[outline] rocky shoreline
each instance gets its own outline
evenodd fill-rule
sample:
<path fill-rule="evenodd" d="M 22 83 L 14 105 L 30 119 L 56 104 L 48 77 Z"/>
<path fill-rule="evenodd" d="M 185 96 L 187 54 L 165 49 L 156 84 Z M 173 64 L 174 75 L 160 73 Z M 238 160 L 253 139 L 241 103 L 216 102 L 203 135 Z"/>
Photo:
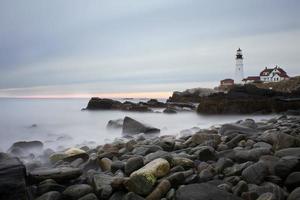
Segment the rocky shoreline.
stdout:
<path fill-rule="evenodd" d="M 235 123 L 221 125 L 201 130 L 193 134 L 169 135 L 148 137 L 144 134 L 137 135 L 116 140 L 112 143 L 92 148 L 85 146 L 78 148 L 72 148 L 57 152 L 50 149 L 44 149 L 43 143 L 36 141 L 14 143 L 7 153 L 0 153 L 0 199 L 13 200 L 32 200 L 95 200 L 99 199 L 120 200 L 154 200 L 158 199 L 169 200 L 219 200 L 230 199 L 237 200 L 241 199 L 250 200 L 295 200 L 300 199 L 300 116 L 282 116 L 268 120 L 257 122 L 251 119 L 241 120 Z"/>

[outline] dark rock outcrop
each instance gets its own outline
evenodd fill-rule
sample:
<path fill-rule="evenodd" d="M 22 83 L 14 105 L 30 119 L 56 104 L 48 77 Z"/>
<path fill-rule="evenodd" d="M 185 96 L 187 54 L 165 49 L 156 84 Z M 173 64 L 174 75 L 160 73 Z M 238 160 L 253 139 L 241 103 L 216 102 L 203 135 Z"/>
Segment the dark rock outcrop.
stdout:
<path fill-rule="evenodd" d="M 26 171 L 25 167 L 20 161 L 18 158 L 14 158 L 9 156 L 9 155 L 4 153 L 0 153 L 0 199 L 11 200 L 28 200 L 26 189 L 26 181 L 25 179 L 26 175 Z"/>
<path fill-rule="evenodd" d="M 231 114 L 266 113 L 275 113 L 282 112 L 290 110 L 295 110 L 299 109 L 300 105 L 299 93 L 287 93 L 277 92 L 272 90 L 266 89 L 262 89 L 258 88 L 253 85 L 245 85 L 243 86 L 236 86 L 227 93 L 216 93 L 206 97 L 201 98 L 200 103 L 197 109 L 198 113 L 211 114 Z"/>
<path fill-rule="evenodd" d="M 125 134 L 130 134 L 147 133 L 159 133 L 160 131 L 160 129 L 149 126 L 142 123 L 131 118 L 126 116 L 124 119 L 122 131 Z"/>

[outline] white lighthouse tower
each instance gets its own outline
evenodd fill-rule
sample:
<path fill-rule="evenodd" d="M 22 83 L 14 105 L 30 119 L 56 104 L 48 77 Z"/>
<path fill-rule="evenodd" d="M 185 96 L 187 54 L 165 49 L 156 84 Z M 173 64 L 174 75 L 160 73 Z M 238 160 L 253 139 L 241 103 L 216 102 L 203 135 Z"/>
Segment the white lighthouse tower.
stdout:
<path fill-rule="evenodd" d="M 235 77 L 235 83 L 238 84 L 242 83 L 243 77 L 244 79 L 243 63 L 243 59 L 242 50 L 239 48 L 237 51 L 236 58 L 236 62 Z"/>

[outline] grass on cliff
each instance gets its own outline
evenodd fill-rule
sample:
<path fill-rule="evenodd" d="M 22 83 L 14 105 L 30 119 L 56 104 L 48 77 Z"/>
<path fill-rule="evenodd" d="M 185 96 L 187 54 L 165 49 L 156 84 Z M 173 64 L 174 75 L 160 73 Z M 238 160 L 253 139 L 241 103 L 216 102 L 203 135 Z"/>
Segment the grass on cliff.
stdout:
<path fill-rule="evenodd" d="M 279 82 L 265 83 L 253 83 L 256 87 L 265 89 L 269 89 L 272 88 L 272 90 L 282 92 L 291 92 L 300 88 L 300 76 L 295 76 L 297 77 L 293 77 L 288 80 L 284 80 Z"/>

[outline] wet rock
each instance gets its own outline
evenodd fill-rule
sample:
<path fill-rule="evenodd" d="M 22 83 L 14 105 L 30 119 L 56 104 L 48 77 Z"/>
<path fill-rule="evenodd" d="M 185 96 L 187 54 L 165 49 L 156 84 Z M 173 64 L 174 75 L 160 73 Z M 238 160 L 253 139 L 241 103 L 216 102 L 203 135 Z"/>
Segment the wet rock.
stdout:
<path fill-rule="evenodd" d="M 195 165 L 193 160 L 187 158 L 181 157 L 173 157 L 173 165 L 176 166 L 181 166 L 186 169 L 189 169 L 194 167 Z"/>
<path fill-rule="evenodd" d="M 251 187 L 249 187 L 249 191 L 242 194 L 242 197 L 244 197 L 244 199 L 257 199 L 260 195 L 270 192 L 270 193 L 274 194 L 276 200 L 282 200 L 286 199 L 286 194 L 284 190 L 282 188 L 275 184 L 266 182 L 266 183 L 261 184 L 260 186 L 256 186 L 254 185 Z M 249 198 L 249 196 L 251 197 L 253 198 Z M 247 197 L 248 195 L 248 198 Z"/>
<path fill-rule="evenodd" d="M 226 199 L 237 200 L 241 200 L 241 198 L 234 196 L 234 195 L 223 190 L 221 190 L 214 186 L 210 184 L 204 183 L 200 183 L 202 184 L 192 184 L 181 187 L 176 191 L 175 198 L 177 200 L 196 200 L 194 199 L 201 200 L 209 200 L 207 199 L 214 200 L 222 200 Z"/>
<path fill-rule="evenodd" d="M 85 195 L 78 199 L 79 200 L 98 200 L 97 196 L 93 193 L 88 193 L 90 194 Z"/>
<path fill-rule="evenodd" d="M 125 165 L 125 169 L 124 170 L 126 175 L 130 175 L 132 172 L 137 170 L 144 166 L 144 162 L 143 157 L 139 156 L 135 157 L 133 157 L 128 159 Z"/>
<path fill-rule="evenodd" d="M 300 187 L 300 172 L 294 172 L 290 174 L 289 175 L 286 179 L 285 181 L 285 185 L 290 191 L 296 188 L 296 187 Z"/>
<path fill-rule="evenodd" d="M 111 166 L 112 162 L 109 158 L 105 158 L 105 157 L 101 159 L 100 158 L 99 164 L 103 172 L 104 171 L 110 171 L 111 170 Z"/>
<path fill-rule="evenodd" d="M 126 194 L 124 198 L 124 200 L 146 200 L 144 198 L 132 192 L 130 192 Z"/>
<path fill-rule="evenodd" d="M 41 154 L 41 153 L 43 149 L 43 143 L 39 141 L 20 141 L 15 143 L 8 149 L 8 153 L 18 156 L 26 156 L 32 153 L 35 154 Z"/>
<path fill-rule="evenodd" d="M 276 200 L 275 197 L 275 195 L 269 192 L 268 192 L 266 193 L 265 193 L 261 195 L 256 199 L 258 200 Z"/>
<path fill-rule="evenodd" d="M 219 134 L 226 136 L 235 133 L 250 135 L 257 133 L 257 130 L 252 128 L 250 128 L 241 124 L 224 124 L 224 126 L 223 124 L 219 130 Z"/>
<path fill-rule="evenodd" d="M 124 119 L 123 125 L 122 132 L 126 134 L 126 133 L 129 134 L 148 133 L 159 133 L 160 131 L 160 129 L 156 128 L 143 124 L 142 123 L 131 118 L 126 116 Z"/>
<path fill-rule="evenodd" d="M 57 168 L 42 168 L 36 169 L 31 172 L 30 171 L 29 177 L 32 182 L 39 182 L 43 181 L 47 179 L 52 179 L 58 182 L 63 182 L 68 181 L 72 179 L 74 179 L 80 176 L 82 173 L 81 169 L 77 168 L 65 167 L 59 167 Z"/>
<path fill-rule="evenodd" d="M 274 168 L 275 174 L 283 179 L 285 179 L 291 172 L 295 171 L 299 171 L 300 169 L 300 159 L 298 157 L 286 156 L 288 157 L 283 157 L 275 164 Z"/>
<path fill-rule="evenodd" d="M 275 152 L 275 156 L 279 157 L 282 158 L 280 157 L 291 156 L 300 157 L 300 147 L 296 147 L 294 148 L 288 148 L 280 150 Z"/>
<path fill-rule="evenodd" d="M 242 171 L 253 164 L 253 162 L 249 161 L 241 164 L 234 164 L 233 166 L 225 168 L 223 171 L 224 175 L 226 176 L 230 176 L 241 175 Z"/>
<path fill-rule="evenodd" d="M 240 181 L 237 185 L 232 188 L 233 194 L 237 196 L 242 196 L 240 195 L 244 192 L 247 192 L 248 190 L 248 186 L 246 182 L 244 181 Z"/>
<path fill-rule="evenodd" d="M 132 151 L 133 154 L 144 156 L 150 153 L 157 152 L 155 151 L 163 150 L 160 146 L 156 145 L 140 145 L 142 146 L 135 147 Z"/>
<path fill-rule="evenodd" d="M 217 134 L 205 133 L 199 132 L 201 133 L 197 133 L 192 136 L 190 140 L 187 141 L 190 142 L 191 142 L 197 145 L 198 145 L 210 140 L 216 143 L 217 144 L 219 144 L 221 141 L 221 136 Z"/>
<path fill-rule="evenodd" d="M 172 187 L 178 188 L 177 187 L 182 184 L 183 184 L 185 180 L 185 176 L 183 172 L 176 172 L 172 174 L 165 178 L 171 183 Z"/>
<path fill-rule="evenodd" d="M 136 171 L 131 174 L 129 179 L 126 184 L 126 186 L 128 190 L 136 193 L 142 195 L 148 195 L 152 190 L 157 178 L 163 177 L 164 176 L 169 173 L 170 167 L 170 166 L 167 160 L 160 158 L 157 159 L 152 161 L 140 169 Z"/>
<path fill-rule="evenodd" d="M 94 98 L 91 98 L 87 105 L 86 109 L 93 110 L 102 110 L 117 109 L 121 107 L 122 103 L 118 101 L 115 101 L 111 99 L 101 99 L 96 97 L 92 97 Z"/>
<path fill-rule="evenodd" d="M 299 200 L 300 198 L 300 187 L 297 188 L 291 192 L 287 199 L 288 200 Z"/>
<path fill-rule="evenodd" d="M 82 197 L 87 194 L 91 193 L 93 190 L 93 189 L 90 185 L 84 184 L 75 184 L 77 185 L 72 185 L 68 187 L 64 190 L 62 194 L 64 198 L 73 200 L 77 200 L 78 198 Z"/>
<path fill-rule="evenodd" d="M 164 180 L 160 182 L 157 186 L 146 198 L 146 200 L 155 200 L 160 199 L 165 196 L 171 187 L 171 185 L 169 181 L 168 180 Z"/>
<path fill-rule="evenodd" d="M 58 184 L 53 180 L 52 179 L 48 179 L 46 180 L 41 182 L 37 187 L 37 188 L 36 192 L 38 196 L 39 196 L 45 193 L 52 191 L 56 191 L 61 192 L 65 190 L 65 186 Z"/>
<path fill-rule="evenodd" d="M 218 159 L 218 160 L 216 164 L 215 163 L 215 168 L 216 172 L 220 173 L 223 172 L 224 169 L 228 167 L 230 167 L 234 164 L 232 160 L 228 158 L 222 158 Z"/>
<path fill-rule="evenodd" d="M 51 191 L 49 192 L 48 192 L 35 199 L 36 200 L 60 200 L 61 198 L 61 194 L 59 192 L 55 191 Z"/>
<path fill-rule="evenodd" d="M 163 148 L 162 149 L 165 151 L 168 151 L 169 152 L 173 150 L 175 145 L 175 139 L 172 137 L 168 137 L 160 139 L 158 143 L 155 143 L 159 146 Z"/>
<path fill-rule="evenodd" d="M 169 107 L 165 108 L 163 111 L 163 113 L 172 114 L 176 114 L 177 113 L 176 109 Z"/>
<path fill-rule="evenodd" d="M 278 135 L 277 133 L 277 137 L 276 140 L 273 145 L 274 147 L 274 149 L 278 150 L 288 148 L 295 147 L 299 147 L 300 145 L 300 139 L 297 138 L 293 136 L 283 133 L 279 133 Z"/>
<path fill-rule="evenodd" d="M 26 183 L 25 179 L 26 175 L 26 171 L 25 167 L 18 158 L 14 158 L 4 153 L 0 153 L 0 199 L 11 200 L 27 200 L 26 191 Z"/>
<path fill-rule="evenodd" d="M 117 170 L 121 170 L 124 171 L 125 165 L 125 163 L 121 161 L 117 160 L 118 161 L 113 161 L 111 164 L 111 170 L 113 173 L 117 171 Z"/>
<path fill-rule="evenodd" d="M 234 159 L 239 162 L 252 161 L 258 161 L 260 157 L 264 155 L 268 155 L 271 154 L 271 150 L 267 148 L 253 148 L 255 149 L 247 150 L 239 150 L 235 151 L 235 155 Z"/>
<path fill-rule="evenodd" d="M 236 147 L 241 140 L 245 140 L 245 136 L 240 134 L 237 135 L 231 139 L 231 140 L 226 143 L 226 144 L 229 148 L 233 148 Z"/>
<path fill-rule="evenodd" d="M 247 181 L 249 183 L 259 184 L 263 181 L 265 177 L 268 173 L 268 169 L 267 168 L 263 163 L 259 162 L 256 163 L 250 166 L 243 170 L 242 175 L 243 179 Z"/>
<path fill-rule="evenodd" d="M 118 119 L 114 120 L 109 120 L 107 125 L 106 127 L 110 129 L 119 129 L 123 127 L 123 119 Z"/>
<path fill-rule="evenodd" d="M 96 194 L 99 198 L 100 199 L 107 199 L 112 193 L 112 189 L 113 191 L 111 184 L 113 180 L 113 177 L 109 175 L 102 173 L 98 173 L 93 176 L 93 184 L 94 190 Z"/>
<path fill-rule="evenodd" d="M 168 160 L 170 162 L 172 162 L 172 158 L 173 160 L 171 153 L 165 151 L 159 150 L 158 151 L 151 153 L 145 156 L 144 161 L 145 165 L 146 164 L 158 158 L 162 158 Z"/>
<path fill-rule="evenodd" d="M 117 191 L 113 193 L 111 197 L 110 196 L 109 200 L 124 200 L 126 193 L 127 192 L 120 190 L 122 191 Z"/>
<path fill-rule="evenodd" d="M 63 159 L 64 161 L 71 162 L 79 158 L 83 159 L 84 161 L 88 160 L 89 156 L 84 150 L 77 148 L 71 148 L 64 152 L 65 156 L 66 155 Z"/>
<path fill-rule="evenodd" d="M 198 150 L 194 153 L 194 154 L 198 155 L 198 159 L 202 161 L 216 160 L 217 159 L 215 151 L 212 147 L 204 146 L 203 146 Z"/>

